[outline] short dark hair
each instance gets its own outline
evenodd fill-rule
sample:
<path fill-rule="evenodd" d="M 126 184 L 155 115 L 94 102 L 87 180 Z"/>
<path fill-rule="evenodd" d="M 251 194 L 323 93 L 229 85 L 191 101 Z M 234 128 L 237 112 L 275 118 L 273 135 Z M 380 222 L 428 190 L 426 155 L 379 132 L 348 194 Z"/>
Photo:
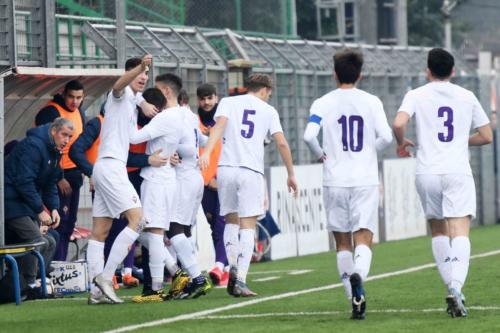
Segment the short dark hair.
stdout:
<path fill-rule="evenodd" d="M 211 84 L 206 83 L 201 85 L 197 88 L 197 97 L 200 98 L 200 99 L 208 96 L 217 95 L 215 86 Z"/>
<path fill-rule="evenodd" d="M 156 88 L 147 88 L 142 94 L 143 98 L 149 103 L 155 106 L 160 111 L 166 107 L 167 101 L 161 90 L 160 90 Z"/>
<path fill-rule="evenodd" d="M 67 94 L 69 90 L 75 91 L 80 90 L 84 90 L 83 84 L 80 81 L 76 80 L 71 80 L 65 85 L 63 93 L 65 95 Z"/>
<path fill-rule="evenodd" d="M 251 74 L 245 81 L 245 86 L 248 90 L 250 92 L 255 92 L 263 88 L 267 88 L 272 89 L 273 87 L 273 82 L 270 76 L 266 74 Z"/>
<path fill-rule="evenodd" d="M 138 66 L 142 63 L 142 59 L 137 57 L 133 57 L 128 59 L 125 64 L 125 71 L 128 71 Z"/>
<path fill-rule="evenodd" d="M 189 104 L 189 96 L 186 90 L 185 89 L 181 89 L 178 96 L 177 100 L 179 104 Z"/>
<path fill-rule="evenodd" d="M 349 49 L 345 49 L 336 53 L 333 58 L 334 66 L 334 70 L 338 81 L 342 84 L 352 84 L 356 82 L 360 76 L 363 64 L 363 57 L 362 53 Z"/>
<path fill-rule="evenodd" d="M 183 86 L 182 85 L 182 79 L 178 76 L 174 74 L 170 73 L 169 73 L 159 75 L 155 78 L 155 82 L 164 84 L 171 88 L 176 96 L 178 96 Z"/>
<path fill-rule="evenodd" d="M 427 63 L 428 68 L 434 77 L 440 79 L 445 79 L 451 76 L 453 68 L 455 63 L 454 58 L 449 52 L 441 48 L 435 48 L 430 50 L 428 54 Z"/>

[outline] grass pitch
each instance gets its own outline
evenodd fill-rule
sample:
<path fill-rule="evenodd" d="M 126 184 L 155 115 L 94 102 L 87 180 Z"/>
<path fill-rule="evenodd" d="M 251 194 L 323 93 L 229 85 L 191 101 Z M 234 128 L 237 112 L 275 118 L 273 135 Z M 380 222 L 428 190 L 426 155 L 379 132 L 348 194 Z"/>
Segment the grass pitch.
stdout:
<path fill-rule="evenodd" d="M 229 330 L 239 332 L 334 332 L 338 331 L 375 332 L 493 332 L 500 331 L 500 306 L 498 282 L 500 277 L 500 253 L 472 259 L 468 279 L 464 290 L 470 317 L 452 319 L 445 312 L 446 289 L 442 283 L 436 268 L 432 266 L 433 260 L 430 245 L 430 236 L 408 240 L 384 243 L 375 246 L 370 276 L 374 279 L 364 283 L 367 294 L 367 318 L 363 321 L 350 321 L 350 305 L 340 285 L 333 252 L 251 265 L 248 283 L 260 296 L 249 299 L 236 299 L 227 295 L 225 289 L 215 289 L 208 295 L 196 300 L 184 300 L 150 304 L 133 304 L 128 297 L 124 305 L 109 305 L 87 306 L 85 294 L 63 299 L 25 302 L 21 306 L 9 305 L 0 305 L 0 332 L 82 332 L 125 331 L 131 329 L 147 332 L 219 332 Z M 500 225 L 472 229 L 471 238 L 473 255 L 499 250 Z M 127 297 L 137 294 L 141 289 L 119 290 L 119 295 Z"/>

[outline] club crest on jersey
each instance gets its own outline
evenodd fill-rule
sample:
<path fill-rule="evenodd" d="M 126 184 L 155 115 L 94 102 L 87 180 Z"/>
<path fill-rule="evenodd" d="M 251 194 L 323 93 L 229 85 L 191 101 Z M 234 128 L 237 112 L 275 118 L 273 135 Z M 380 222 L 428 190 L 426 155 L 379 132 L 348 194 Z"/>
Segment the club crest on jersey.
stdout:
<path fill-rule="evenodd" d="M 138 199 L 137 196 L 134 195 L 132 198 L 132 201 L 135 203 L 137 203 Z"/>

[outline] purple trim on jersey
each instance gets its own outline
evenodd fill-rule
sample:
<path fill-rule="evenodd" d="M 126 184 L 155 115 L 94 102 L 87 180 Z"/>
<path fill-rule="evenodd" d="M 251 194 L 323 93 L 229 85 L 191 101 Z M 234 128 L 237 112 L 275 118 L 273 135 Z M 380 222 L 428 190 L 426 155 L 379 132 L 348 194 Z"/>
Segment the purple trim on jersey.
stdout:
<path fill-rule="evenodd" d="M 314 114 L 310 116 L 309 121 L 309 122 L 318 123 L 316 124 L 320 125 L 322 118 L 319 116 Z"/>

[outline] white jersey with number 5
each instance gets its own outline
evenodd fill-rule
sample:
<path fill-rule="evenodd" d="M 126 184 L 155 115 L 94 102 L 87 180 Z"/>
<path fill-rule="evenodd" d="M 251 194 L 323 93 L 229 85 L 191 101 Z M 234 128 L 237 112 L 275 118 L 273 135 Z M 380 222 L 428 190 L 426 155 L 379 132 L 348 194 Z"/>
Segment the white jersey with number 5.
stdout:
<path fill-rule="evenodd" d="M 408 92 L 404 98 L 398 112 L 406 112 L 411 116 L 415 115 L 416 120 L 418 145 L 417 154 L 417 167 L 416 174 L 461 174 L 472 175 L 469 159 L 468 142 L 471 128 L 477 128 L 488 124 L 489 120 L 479 102 L 472 92 L 447 81 L 435 81 Z"/>
<path fill-rule="evenodd" d="M 218 166 L 244 167 L 263 174 L 264 172 L 264 140 L 268 132 L 272 135 L 278 132 L 283 132 L 280 122 L 278 112 L 271 106 L 257 97 L 250 94 L 223 98 L 219 104 L 214 118 L 225 117 L 228 119 L 227 124 L 222 136 L 222 149 Z"/>
<path fill-rule="evenodd" d="M 355 87 L 351 89 L 335 89 L 313 102 L 310 111 L 310 122 L 318 123 L 323 129 L 323 149 L 326 155 L 323 171 L 323 186 L 329 186 L 348 187 L 378 185 L 379 181 L 378 174 L 377 147 L 383 147 L 392 141 L 392 134 L 381 102 L 379 98 Z"/>

